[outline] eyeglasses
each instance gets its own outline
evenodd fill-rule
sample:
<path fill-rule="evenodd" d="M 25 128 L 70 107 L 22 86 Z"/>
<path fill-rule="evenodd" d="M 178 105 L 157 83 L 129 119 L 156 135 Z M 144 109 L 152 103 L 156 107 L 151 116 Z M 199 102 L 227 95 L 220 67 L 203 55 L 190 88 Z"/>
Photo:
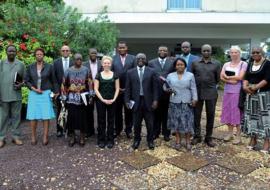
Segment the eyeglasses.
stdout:
<path fill-rule="evenodd" d="M 254 51 L 254 52 L 251 53 L 253 54 L 258 54 L 262 53 L 258 51 Z"/>
<path fill-rule="evenodd" d="M 210 50 L 203 50 L 203 52 L 210 52 Z"/>
<path fill-rule="evenodd" d="M 63 52 L 69 52 L 69 50 L 60 50 Z"/>
<path fill-rule="evenodd" d="M 183 46 L 180 48 L 191 48 L 188 46 Z"/>
<path fill-rule="evenodd" d="M 82 58 L 77 58 L 74 60 L 78 60 L 82 61 Z"/>

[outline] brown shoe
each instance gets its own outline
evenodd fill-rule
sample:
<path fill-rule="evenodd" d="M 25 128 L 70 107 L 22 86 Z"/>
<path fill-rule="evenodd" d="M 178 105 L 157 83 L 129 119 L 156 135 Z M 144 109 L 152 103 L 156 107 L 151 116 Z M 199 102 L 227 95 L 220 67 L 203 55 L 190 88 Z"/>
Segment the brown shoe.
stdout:
<path fill-rule="evenodd" d="M 4 140 L 0 140 L 0 148 L 3 148 L 5 145 L 5 141 Z"/>
<path fill-rule="evenodd" d="M 14 139 L 11 141 L 15 144 L 19 146 L 23 145 L 23 142 L 19 139 Z"/>

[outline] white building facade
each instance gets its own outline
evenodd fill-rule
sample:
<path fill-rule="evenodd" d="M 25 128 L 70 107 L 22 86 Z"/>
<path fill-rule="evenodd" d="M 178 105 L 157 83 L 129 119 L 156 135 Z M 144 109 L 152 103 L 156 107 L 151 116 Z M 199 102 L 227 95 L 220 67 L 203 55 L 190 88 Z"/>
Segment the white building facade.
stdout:
<path fill-rule="evenodd" d="M 215 47 L 220 47 L 227 48 L 233 45 L 240 45 L 247 48 L 258 45 L 270 38 L 270 0 L 176 0 L 65 0 L 65 4 L 75 7 L 86 16 L 92 18 L 96 17 L 98 13 L 102 10 L 104 6 L 108 6 L 108 15 L 110 20 L 116 24 L 120 31 L 119 40 L 127 41 L 130 49 L 133 53 L 142 52 L 146 52 L 149 58 L 155 57 L 157 53 L 157 47 L 160 45 L 167 45 L 172 52 L 179 53 L 179 44 L 185 40 L 192 42 L 193 49 L 199 49 L 202 44 L 208 43 Z"/>

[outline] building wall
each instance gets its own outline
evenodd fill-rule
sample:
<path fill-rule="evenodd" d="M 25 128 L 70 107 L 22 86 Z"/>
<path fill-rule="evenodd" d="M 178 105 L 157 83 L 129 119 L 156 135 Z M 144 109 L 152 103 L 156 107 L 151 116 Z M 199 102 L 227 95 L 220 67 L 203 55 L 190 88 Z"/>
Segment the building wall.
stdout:
<path fill-rule="evenodd" d="M 125 12 L 150 12 L 157 13 L 169 11 L 167 8 L 167 0 L 64 0 L 66 4 L 71 5 L 76 7 L 83 13 L 96 13 L 100 11 L 104 6 L 108 6 L 108 12 L 112 13 Z M 202 12 L 270 12 L 270 0 L 202 0 Z"/>

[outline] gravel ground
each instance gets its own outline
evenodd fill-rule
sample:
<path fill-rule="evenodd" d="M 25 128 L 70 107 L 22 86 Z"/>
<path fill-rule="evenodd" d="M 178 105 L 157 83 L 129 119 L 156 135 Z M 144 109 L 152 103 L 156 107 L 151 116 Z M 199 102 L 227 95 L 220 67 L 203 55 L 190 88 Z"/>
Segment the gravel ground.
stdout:
<path fill-rule="evenodd" d="M 67 146 L 67 140 L 64 138 L 57 138 L 55 135 L 54 123 L 51 124 L 49 142 L 48 146 L 42 146 L 42 126 L 38 126 L 38 143 L 35 147 L 30 144 L 30 129 L 26 121 L 21 124 L 23 136 L 24 145 L 20 147 L 11 143 L 9 137 L 5 147 L 0 150 L 0 190 L 13 189 L 106 189 L 193 189 L 254 189 L 256 185 L 262 189 L 270 189 L 270 166 L 269 155 L 263 155 L 258 152 L 246 153 L 245 144 L 238 146 L 234 146 L 229 143 L 225 144 L 222 140 L 214 139 L 219 146 L 211 149 L 202 144 L 193 147 L 191 154 L 195 157 L 194 163 L 189 163 L 190 171 L 186 167 L 182 168 L 181 163 L 174 163 L 168 160 L 187 153 L 184 148 L 179 151 L 173 150 L 170 145 L 172 142 L 166 143 L 161 138 L 156 141 L 157 148 L 153 151 L 146 150 L 143 144 L 141 150 L 134 152 L 130 147 L 133 141 L 128 139 L 123 135 L 116 140 L 116 146 L 112 149 L 101 149 L 96 146 L 96 137 L 89 138 L 84 148 L 77 145 L 71 148 Z M 131 166 L 132 159 L 139 155 L 141 151 L 157 158 L 160 163 L 153 163 L 150 167 L 139 169 Z M 236 163 L 234 168 L 220 166 L 217 162 L 226 157 L 231 158 L 235 157 L 250 160 L 246 165 L 242 166 L 241 163 Z M 246 175 L 242 174 L 237 168 L 242 167 L 248 167 L 250 162 L 258 164 L 258 168 Z M 191 166 L 196 166 L 196 158 L 205 160 L 209 163 L 194 171 Z M 216 126 L 220 125 L 218 122 L 220 114 L 220 99 L 217 106 L 216 121 Z M 225 131 L 223 126 L 215 128 L 215 133 L 219 133 Z M 151 160 L 147 160 L 141 159 L 139 165 L 145 165 L 144 161 L 151 162 Z M 243 137 L 244 142 L 249 140 Z M 191 162 L 187 157 L 186 162 Z M 245 158 L 245 154 L 249 156 Z"/>

